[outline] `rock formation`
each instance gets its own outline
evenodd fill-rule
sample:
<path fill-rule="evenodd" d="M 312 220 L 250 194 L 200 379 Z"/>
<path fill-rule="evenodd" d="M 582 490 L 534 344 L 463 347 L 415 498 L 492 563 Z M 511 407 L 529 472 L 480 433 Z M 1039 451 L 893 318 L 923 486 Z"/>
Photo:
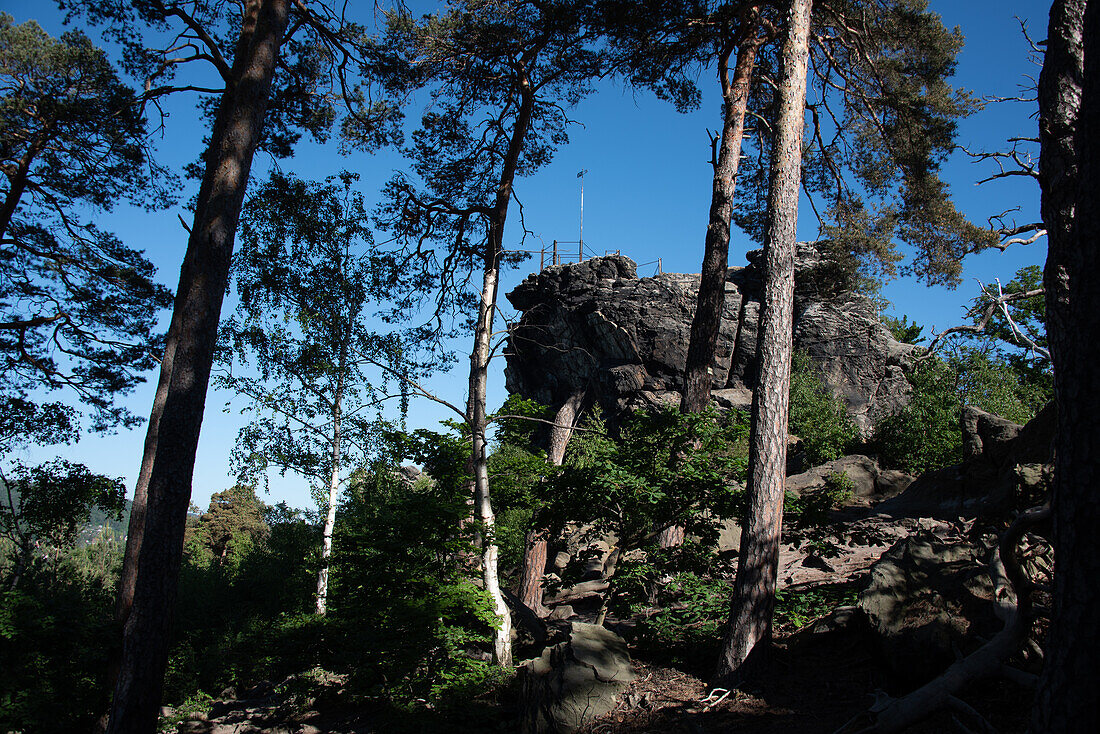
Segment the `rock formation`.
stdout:
<path fill-rule="evenodd" d="M 957 464 L 923 474 L 900 494 L 879 504 L 876 511 L 896 517 L 928 517 L 947 518 L 1001 515 L 1036 504 L 1048 492 L 1053 469 L 1053 441 L 1056 429 L 1054 404 L 1050 403 L 1023 427 L 970 406 L 964 407 L 961 418 L 964 460 Z"/>
<path fill-rule="evenodd" d="M 634 262 L 623 256 L 608 256 L 568 265 L 553 266 L 529 277 L 506 296 L 523 315 L 511 331 L 506 372 L 508 390 L 557 408 L 570 396 L 584 389 L 613 418 L 624 412 L 658 404 L 678 404 L 699 275 L 666 273 L 652 277 L 638 277 Z M 801 244 L 796 263 L 795 349 L 805 350 L 821 367 L 829 385 L 865 433 L 879 419 L 904 403 L 909 388 L 901 367 L 914 347 L 896 342 L 880 320 L 870 298 L 834 287 L 836 270 L 813 245 Z M 725 307 L 713 371 L 712 400 L 721 407 L 749 407 L 755 379 L 755 357 L 761 295 L 760 253 L 748 253 L 749 265 L 728 269 Z"/>
<path fill-rule="evenodd" d="M 635 677 L 626 643 L 621 637 L 601 626 L 573 621 L 567 640 L 544 650 L 540 657 L 526 662 L 519 668 L 521 721 L 520 730 L 526 734 L 568 734 L 595 720 L 612 709 L 618 696 Z"/>

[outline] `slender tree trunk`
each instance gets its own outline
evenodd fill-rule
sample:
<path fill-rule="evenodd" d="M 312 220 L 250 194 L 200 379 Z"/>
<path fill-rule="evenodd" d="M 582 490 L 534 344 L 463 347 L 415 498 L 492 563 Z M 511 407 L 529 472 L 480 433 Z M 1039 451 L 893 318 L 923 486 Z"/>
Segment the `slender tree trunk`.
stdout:
<path fill-rule="evenodd" d="M 493 662 L 505 668 L 512 665 L 511 634 L 511 617 L 500 587 L 498 571 L 498 546 L 494 537 L 495 517 L 491 504 L 487 462 L 486 413 L 488 365 L 490 360 L 492 330 L 498 294 L 500 259 L 503 249 L 503 236 L 518 162 L 533 115 L 534 99 L 529 79 L 521 70 L 520 104 L 503 163 L 493 209 L 489 219 L 483 270 L 483 281 L 471 361 L 469 384 L 468 416 L 472 437 L 471 467 L 474 484 L 475 510 L 480 523 L 482 576 L 485 590 L 490 594 L 499 623 L 494 632 Z"/>
<path fill-rule="evenodd" d="M 683 413 L 699 413 L 708 406 L 713 382 L 712 372 L 724 305 L 732 208 L 749 94 L 757 47 L 756 42 L 744 41 L 738 48 L 733 78 L 729 74 L 729 59 L 733 49 L 727 47 L 720 53 L 718 75 L 723 93 L 723 130 L 715 164 L 710 208 L 696 309 L 692 321 L 680 408 Z M 658 547 L 667 548 L 681 546 L 685 535 L 683 526 L 673 525 L 662 530 L 656 537 Z"/>
<path fill-rule="evenodd" d="M 696 309 L 693 317 L 680 408 L 683 413 L 698 413 L 705 409 L 709 403 L 712 386 L 712 371 L 724 304 L 732 208 L 749 94 L 757 46 L 752 40 L 745 40 L 738 48 L 732 81 L 728 66 L 731 49 L 725 49 L 719 59 L 719 79 L 723 92 L 724 124 L 713 177 L 711 206 L 705 240 L 705 249 Z"/>
<path fill-rule="evenodd" d="M 131 608 L 125 625 L 122 656 L 109 725 L 111 734 L 146 734 L 155 730 L 168 654 L 168 647 L 194 463 L 223 297 L 226 289 L 235 233 L 256 146 L 259 142 L 281 40 L 287 26 L 289 0 L 250 0 L 244 7 L 241 33 L 236 48 L 230 82 L 219 104 L 176 299 L 166 350 L 172 355 L 163 407 L 156 430 L 156 448 L 149 473 L 146 512 Z"/>
<path fill-rule="evenodd" d="M 772 151 L 765 249 L 765 282 L 759 344 L 760 380 L 754 395 L 750 442 L 749 507 L 743 533 L 728 630 L 721 651 L 714 683 L 727 687 L 744 677 L 746 663 L 763 655 L 770 638 L 772 614 L 774 608 L 784 491 L 792 333 L 795 252 L 810 22 L 811 0 L 791 0 L 782 51 L 775 138 Z"/>
<path fill-rule="evenodd" d="M 492 325 L 498 286 L 499 264 L 499 246 L 492 243 L 500 240 L 490 234 L 490 251 L 487 255 L 473 351 L 471 355 L 470 387 L 472 415 L 472 459 L 475 490 L 475 508 L 482 535 L 481 567 L 484 587 L 491 597 L 494 611 L 499 620 L 494 632 L 493 661 L 500 666 L 512 665 L 511 642 L 511 616 L 502 594 L 498 572 L 498 547 L 495 537 L 495 518 L 490 498 L 487 461 L 486 414 L 487 381 Z"/>
<path fill-rule="evenodd" d="M 519 588 L 519 597 L 522 603 L 537 614 L 543 616 L 548 612 L 543 603 L 543 587 L 542 582 L 545 574 L 548 552 L 548 543 L 547 530 L 542 527 L 535 527 L 526 533 L 523 563 Z M 555 416 L 554 424 L 550 429 L 548 459 L 553 466 L 560 466 L 570 439 L 586 395 L 586 390 L 582 389 L 573 393 L 562 405 Z"/>
<path fill-rule="evenodd" d="M 554 424 L 550 429 L 548 443 L 548 461 L 555 466 L 560 466 L 563 461 L 565 452 L 579 418 L 582 406 L 588 391 L 582 388 L 576 391 L 564 402 L 555 415 Z"/>
<path fill-rule="evenodd" d="M 1031 731 L 1038 733 L 1068 734 L 1100 731 L 1100 590 L 1096 584 L 1100 574 L 1100 413 L 1100 287 L 1096 284 L 1100 266 L 1100 77 L 1100 1 L 1062 0 L 1052 6 L 1045 59 L 1039 82 L 1042 212 L 1049 239 L 1044 281 L 1058 416 L 1052 506 L 1055 565 L 1053 614 Z"/>
<path fill-rule="evenodd" d="M 320 567 L 318 573 L 315 610 L 316 615 L 325 615 L 327 608 L 327 599 L 330 559 L 332 551 L 332 540 L 334 530 L 341 464 L 341 408 L 343 393 L 344 366 L 347 355 L 342 354 L 340 361 L 340 373 L 333 405 L 333 430 L 331 452 L 331 472 L 326 517 L 323 531 Z"/>

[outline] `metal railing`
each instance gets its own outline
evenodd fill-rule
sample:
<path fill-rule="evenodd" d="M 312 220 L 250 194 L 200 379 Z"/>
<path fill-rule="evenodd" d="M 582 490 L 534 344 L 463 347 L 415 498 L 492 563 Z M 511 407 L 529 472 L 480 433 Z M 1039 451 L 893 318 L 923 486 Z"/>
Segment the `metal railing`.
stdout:
<path fill-rule="evenodd" d="M 549 266 L 555 266 L 570 263 L 580 263 L 587 259 L 612 255 L 621 255 L 621 250 L 608 250 L 601 254 L 587 247 L 583 241 L 565 241 L 553 240 L 550 246 L 543 245 L 539 250 L 508 250 L 507 252 L 519 252 L 531 254 L 538 254 L 540 258 L 540 271 Z M 640 264 L 636 267 L 640 268 L 650 265 L 657 264 L 655 274 L 663 274 L 663 258 L 658 258 L 655 260 Z M 566 248 L 565 245 L 575 245 L 576 249 Z"/>

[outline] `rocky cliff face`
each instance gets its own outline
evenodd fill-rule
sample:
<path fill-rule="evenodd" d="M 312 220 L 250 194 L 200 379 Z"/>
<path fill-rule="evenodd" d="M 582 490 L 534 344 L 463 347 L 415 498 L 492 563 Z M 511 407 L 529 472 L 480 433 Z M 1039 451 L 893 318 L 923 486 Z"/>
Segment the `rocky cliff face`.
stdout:
<path fill-rule="evenodd" d="M 550 267 L 529 277 L 506 297 L 523 315 L 511 331 L 506 370 L 507 389 L 556 408 L 577 391 L 586 390 L 589 400 L 597 400 L 609 415 L 659 404 L 678 404 L 699 280 L 699 275 L 670 273 L 639 278 L 633 260 L 619 256 L 608 256 L 568 265 Z M 904 403 L 908 388 L 901 366 L 913 348 L 895 341 L 879 319 L 870 300 L 856 293 L 835 291 L 833 270 L 812 245 L 800 245 L 796 265 L 795 349 L 805 350 L 822 368 L 829 385 L 864 431 L 870 430 L 876 420 Z M 760 254 L 749 252 L 749 265 L 728 269 L 725 308 L 713 372 L 712 400 L 721 407 L 749 407 L 756 378 L 756 348 L 762 290 Z"/>

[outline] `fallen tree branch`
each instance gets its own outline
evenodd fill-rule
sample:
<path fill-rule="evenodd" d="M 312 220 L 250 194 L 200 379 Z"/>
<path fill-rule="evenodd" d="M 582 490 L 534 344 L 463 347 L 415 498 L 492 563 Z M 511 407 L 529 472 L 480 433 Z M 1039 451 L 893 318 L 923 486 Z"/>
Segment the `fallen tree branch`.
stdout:
<path fill-rule="evenodd" d="M 901 698 L 886 697 L 876 703 L 870 710 L 848 722 L 833 734 L 843 734 L 858 722 L 871 722 L 855 734 L 898 734 L 914 724 L 945 708 L 950 708 L 958 714 L 961 709 L 956 694 L 975 681 L 1002 673 L 1004 661 L 1020 649 L 1031 627 L 1031 583 L 1026 577 L 1016 556 L 1016 546 L 1028 529 L 1050 517 L 1050 507 L 1046 505 L 1024 511 L 1004 533 L 991 561 L 990 568 L 999 615 L 1005 622 L 1004 629 L 973 653 L 954 663 L 939 677 Z"/>

